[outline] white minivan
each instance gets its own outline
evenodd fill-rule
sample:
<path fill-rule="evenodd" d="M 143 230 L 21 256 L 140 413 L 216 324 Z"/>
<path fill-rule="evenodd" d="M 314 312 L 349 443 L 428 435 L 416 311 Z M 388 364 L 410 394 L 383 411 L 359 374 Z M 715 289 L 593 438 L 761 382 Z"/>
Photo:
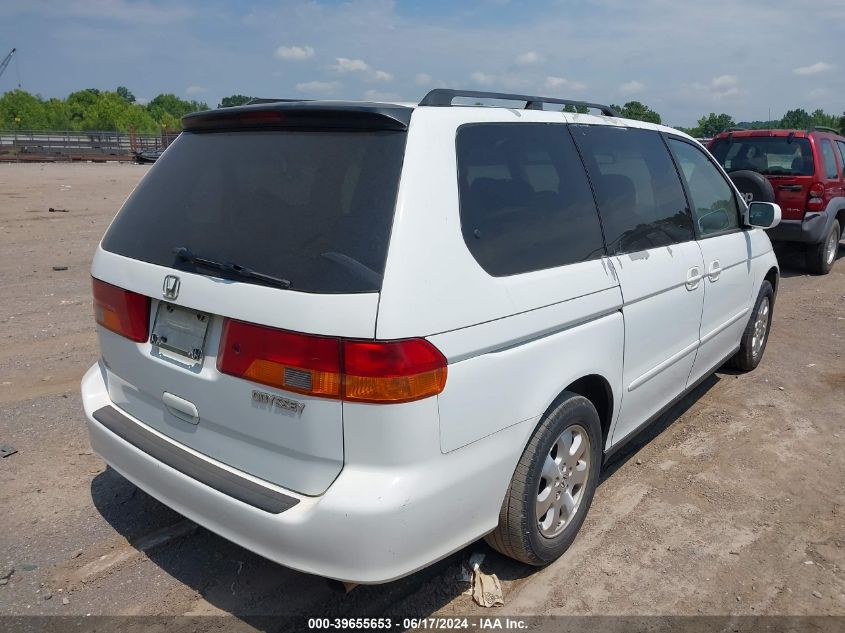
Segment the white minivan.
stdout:
<path fill-rule="evenodd" d="M 83 377 L 82 393 L 92 446 L 116 471 L 181 514 L 254 552 L 292 568 L 348 582 L 381 583 L 413 572 L 483 536 L 502 553 L 533 565 L 547 564 L 565 552 L 585 519 L 605 457 L 726 361 L 745 371 L 758 365 L 767 342 L 779 272 L 765 229 L 779 223 L 778 205 L 754 202 L 749 209 L 723 171 L 696 141 L 673 129 L 622 118 L 605 106 L 538 97 L 440 89 L 415 104 L 280 101 L 202 112 L 184 117 L 184 131 L 150 170 L 116 216 L 95 254 L 92 269 L 95 314 L 102 357 Z"/>

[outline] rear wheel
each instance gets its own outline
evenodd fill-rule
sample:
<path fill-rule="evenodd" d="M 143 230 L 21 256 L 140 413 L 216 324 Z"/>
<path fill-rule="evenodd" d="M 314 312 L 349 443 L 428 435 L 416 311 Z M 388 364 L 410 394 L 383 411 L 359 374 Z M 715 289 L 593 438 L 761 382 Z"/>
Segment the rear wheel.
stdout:
<path fill-rule="evenodd" d="M 837 256 L 841 231 L 838 220 L 834 220 L 829 233 L 825 239 L 821 243 L 809 246 L 806 253 L 806 263 L 811 272 L 818 274 L 826 274 L 830 271 Z"/>
<path fill-rule="evenodd" d="M 589 509 L 598 481 L 602 453 L 601 446 L 602 435 L 599 417 L 593 404 L 582 396 L 566 392 L 555 408 L 542 420 L 521 456 L 500 511 L 499 525 L 486 539 L 491 546 L 509 557 L 536 566 L 545 565 L 560 557 L 573 541 Z"/>
<path fill-rule="evenodd" d="M 730 360 L 729 364 L 737 369 L 748 371 L 755 369 L 762 359 L 767 342 L 771 325 L 774 291 L 769 281 L 763 281 L 755 306 L 741 340 L 740 347 L 736 354 Z"/>

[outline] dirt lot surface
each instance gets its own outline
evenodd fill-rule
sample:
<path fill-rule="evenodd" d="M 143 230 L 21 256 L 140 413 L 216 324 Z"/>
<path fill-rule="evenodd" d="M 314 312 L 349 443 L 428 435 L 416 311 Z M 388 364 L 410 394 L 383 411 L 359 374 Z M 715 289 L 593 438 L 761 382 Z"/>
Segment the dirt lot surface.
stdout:
<path fill-rule="evenodd" d="M 0 165 L 0 444 L 13 444 L 18 453 L 0 460 L 0 614 L 233 614 L 240 617 L 276 614 L 363 614 L 380 615 L 481 614 L 456 578 L 460 562 L 475 550 L 487 553 L 484 568 L 502 578 L 506 605 L 496 614 L 845 614 L 845 256 L 824 278 L 806 275 L 796 254 L 782 253 L 783 274 L 769 346 L 760 368 L 747 375 L 721 371 L 680 403 L 608 466 L 581 534 L 565 556 L 543 571 L 508 561 L 480 543 L 412 577 L 383 586 L 360 587 L 347 596 L 334 592 L 326 581 L 275 565 L 185 520 L 108 469 L 89 447 L 78 389 L 81 375 L 98 358 L 90 301 L 89 263 L 96 245 L 117 208 L 148 168 L 134 165 L 11 165 Z"/>

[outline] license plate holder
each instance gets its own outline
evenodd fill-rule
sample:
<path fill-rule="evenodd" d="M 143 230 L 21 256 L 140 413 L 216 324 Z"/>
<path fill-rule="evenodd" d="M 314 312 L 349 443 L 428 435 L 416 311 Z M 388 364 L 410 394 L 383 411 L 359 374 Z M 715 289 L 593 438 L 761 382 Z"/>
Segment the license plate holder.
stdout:
<path fill-rule="evenodd" d="M 209 324 L 211 317 L 206 313 L 165 302 L 160 302 L 158 306 L 150 340 L 153 345 L 187 358 L 197 363 L 202 362 L 204 355 L 204 346 Z"/>

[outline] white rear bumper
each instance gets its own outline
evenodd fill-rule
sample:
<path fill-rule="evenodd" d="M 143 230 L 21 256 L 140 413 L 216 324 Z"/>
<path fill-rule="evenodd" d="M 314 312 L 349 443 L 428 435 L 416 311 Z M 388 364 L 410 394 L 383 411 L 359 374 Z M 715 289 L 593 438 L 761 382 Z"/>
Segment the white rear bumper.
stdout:
<path fill-rule="evenodd" d="M 439 452 L 438 429 L 424 400 L 405 408 L 401 419 L 382 421 L 383 414 L 395 405 L 355 409 L 344 419 L 345 431 L 356 435 L 347 442 L 347 463 L 336 480 L 321 497 L 308 497 L 261 482 L 264 486 L 300 500 L 295 506 L 275 515 L 215 490 L 152 457 L 93 419 L 94 411 L 113 404 L 109 399 L 102 366 L 94 365 L 83 378 L 82 394 L 92 448 L 115 470 L 157 499 L 192 520 L 227 539 L 280 564 L 309 573 L 349 582 L 378 583 L 396 579 L 420 569 L 473 541 L 495 527 L 500 506 L 527 433 L 535 426 L 532 420 L 522 423 L 445 456 Z M 201 455 L 208 462 L 254 481 L 260 481 Z M 365 454 L 371 450 L 376 459 L 368 460 Z M 403 443 L 391 451 L 391 441 Z M 127 415 L 133 423 L 149 428 Z"/>

